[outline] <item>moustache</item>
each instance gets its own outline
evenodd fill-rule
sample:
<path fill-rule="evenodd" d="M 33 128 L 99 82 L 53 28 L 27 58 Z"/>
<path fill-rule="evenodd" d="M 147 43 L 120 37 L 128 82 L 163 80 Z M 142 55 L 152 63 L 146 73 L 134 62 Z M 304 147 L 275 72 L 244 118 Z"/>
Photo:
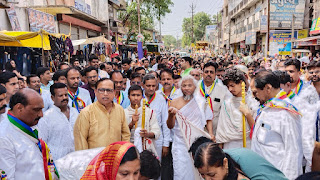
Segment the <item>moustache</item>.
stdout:
<path fill-rule="evenodd" d="M 65 99 L 60 102 L 68 102 L 68 99 Z"/>
<path fill-rule="evenodd" d="M 171 85 L 168 83 L 164 83 L 164 85 Z"/>
<path fill-rule="evenodd" d="M 0 106 L 0 110 L 2 110 L 6 108 L 8 106 L 6 104 L 4 105 L 1 107 Z"/>
<path fill-rule="evenodd" d="M 41 117 L 39 117 L 35 119 L 35 121 L 39 121 Z"/>

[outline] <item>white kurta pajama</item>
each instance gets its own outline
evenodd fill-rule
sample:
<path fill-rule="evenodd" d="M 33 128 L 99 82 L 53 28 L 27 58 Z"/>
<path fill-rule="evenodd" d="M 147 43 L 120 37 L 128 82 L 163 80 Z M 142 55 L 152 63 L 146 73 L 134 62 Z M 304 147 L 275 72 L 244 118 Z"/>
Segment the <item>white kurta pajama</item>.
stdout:
<path fill-rule="evenodd" d="M 304 82 L 302 88 L 299 93 L 292 98 L 291 101 L 294 106 L 297 107 L 302 115 L 301 119 L 302 135 L 302 140 L 303 154 L 306 161 L 306 163 L 304 162 L 306 166 L 306 172 L 310 172 L 311 170 L 312 158 L 314 148 L 315 136 L 315 126 L 317 118 L 317 115 L 318 109 L 314 107 L 318 100 L 319 102 L 319 96 L 314 86 Z M 295 92 L 295 89 L 291 91 Z"/>
<path fill-rule="evenodd" d="M 53 105 L 50 109 L 45 112 L 43 118 L 41 118 L 37 126 L 38 131 L 39 133 L 39 137 L 45 141 L 50 149 L 53 159 L 56 160 L 66 155 L 71 152 L 75 151 L 73 129 L 74 125 L 79 113 L 75 108 L 70 107 L 70 115 L 69 120 L 61 110 L 57 106 Z"/>
<path fill-rule="evenodd" d="M 284 109 L 265 107 L 257 118 L 253 133 L 251 145 L 251 149 L 263 157 L 285 174 L 288 179 L 294 179 L 302 174 L 302 152 L 301 131 L 300 116 L 294 114 Z"/>
<path fill-rule="evenodd" d="M 42 89 L 41 96 L 42 97 L 44 104 L 44 108 L 42 109 L 43 111 L 44 112 L 48 110 L 51 106 L 53 106 L 54 103 L 53 102 L 51 98 L 51 93 L 49 91 L 43 90 Z"/>
<path fill-rule="evenodd" d="M 226 86 L 219 82 L 217 76 L 215 82 L 215 86 L 210 94 L 209 94 L 212 100 L 213 110 L 213 115 L 214 115 L 212 123 L 213 125 L 213 132 L 215 136 L 216 134 L 216 133 L 219 117 L 221 108 L 221 104 L 229 95 L 230 97 L 232 96 L 230 92 L 228 90 Z M 200 80 L 196 90 L 196 94 L 205 100 L 207 99 L 201 95 L 200 90 L 201 81 Z M 209 93 L 212 86 L 211 84 L 209 87 L 205 86 L 205 92 L 208 93 Z M 207 104 L 209 107 L 208 101 Z"/>
<path fill-rule="evenodd" d="M 43 157 L 41 152 L 38 146 L 31 137 L 14 126 L 7 118 L 0 123 L 0 169 L 4 170 L 7 175 L 7 180 L 14 180 L 12 179 L 21 180 L 23 179 L 28 180 L 30 179 L 35 180 L 45 180 L 45 174 L 44 170 Z"/>
<path fill-rule="evenodd" d="M 161 95 L 157 93 L 153 101 L 151 102 L 150 107 L 153 111 L 154 110 L 157 116 L 158 124 L 160 128 L 161 132 L 159 137 L 155 142 L 155 146 L 159 159 L 161 160 L 162 151 L 162 147 L 169 147 L 170 139 L 170 131 L 168 127 L 167 126 L 166 122 L 168 118 L 168 108 L 165 100 L 162 95 Z M 147 98 L 146 101 L 148 101 Z"/>
<path fill-rule="evenodd" d="M 243 97 L 237 97 L 233 96 L 228 98 L 222 103 L 217 130 L 216 135 L 216 143 L 224 143 L 224 149 L 239 148 L 243 147 L 242 118 L 243 114 L 239 111 L 240 103 Z M 249 94 L 247 92 L 246 99 L 246 103 L 250 109 L 253 117 L 255 117 L 257 111 L 259 107 L 259 103 Z M 249 148 L 251 147 L 250 132 L 251 128 L 246 121 L 246 142 L 247 140 L 246 147 Z"/>
<path fill-rule="evenodd" d="M 88 105 L 92 104 L 91 96 L 90 95 L 89 91 L 83 88 L 79 87 L 78 88 L 79 92 L 78 97 L 79 98 L 85 103 L 85 107 L 90 106 Z M 69 100 L 68 104 L 71 108 L 72 106 L 72 100 L 68 95 Z M 78 111 L 82 111 L 80 110 L 84 108 L 84 107 L 80 107 L 82 108 Z"/>
<path fill-rule="evenodd" d="M 156 119 L 157 115 L 156 112 L 147 107 L 146 106 L 145 113 L 145 129 L 149 132 L 155 133 L 154 134 L 155 136 L 156 137 L 151 139 L 156 140 L 159 138 L 161 131 L 160 133 L 160 128 L 158 124 L 157 117 Z M 131 128 L 131 133 L 130 142 L 136 145 L 136 147 L 139 146 L 134 140 L 135 136 L 135 130 L 142 127 L 142 107 L 138 108 L 138 113 L 140 113 L 138 122 L 137 123 L 137 127 L 133 126 L 132 130 Z M 135 113 L 135 109 L 132 108 L 130 104 L 130 106 L 124 110 L 125 112 L 126 119 L 128 124 L 130 124 L 132 120 L 132 117 Z M 150 149 L 149 149 L 147 150 L 152 150 Z M 155 152 L 153 153 L 158 153 L 156 152 Z"/>
<path fill-rule="evenodd" d="M 174 173 L 174 180 L 194 180 L 196 176 L 193 171 L 194 167 L 193 162 L 189 153 L 188 154 L 189 147 L 187 147 L 186 143 L 180 129 L 179 125 L 177 121 L 175 121 L 175 125 L 173 129 L 174 133 L 172 148 L 173 165 Z M 191 101 L 178 111 L 189 120 L 189 122 L 199 129 L 204 130 L 207 120 L 211 120 L 213 116 L 211 109 L 206 105 L 202 98 L 195 96 Z"/>

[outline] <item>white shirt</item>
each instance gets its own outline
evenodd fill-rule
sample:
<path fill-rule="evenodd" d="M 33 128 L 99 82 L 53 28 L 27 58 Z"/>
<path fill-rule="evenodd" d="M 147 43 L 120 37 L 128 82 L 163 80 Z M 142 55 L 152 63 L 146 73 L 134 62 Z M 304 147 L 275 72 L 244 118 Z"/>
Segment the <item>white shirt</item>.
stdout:
<path fill-rule="evenodd" d="M 109 74 L 107 72 L 103 70 L 100 70 L 99 68 L 98 73 L 99 71 L 98 76 L 99 74 L 99 79 L 104 78 L 110 78 Z"/>
<path fill-rule="evenodd" d="M 43 139 L 47 144 L 51 152 L 53 159 L 56 160 L 66 155 L 71 152 L 75 151 L 74 144 L 74 140 L 73 129 L 74 125 L 79 113 L 75 108 L 70 107 L 70 115 L 69 120 L 65 115 L 65 114 L 61 112 L 61 109 L 54 105 L 50 109 L 45 112 L 43 118 L 41 118 L 37 126 L 38 131 L 39 133 L 39 137 Z"/>
<path fill-rule="evenodd" d="M 10 123 L 11 122 L 7 119 L 0 122 L 0 169 L 4 170 L 7 175 L 9 180 L 17 179 L 18 180 L 26 179 L 41 180 L 45 180 L 45 177 L 42 154 L 36 142 L 23 132 Z"/>
<path fill-rule="evenodd" d="M 41 96 L 43 100 L 44 104 L 44 108 L 42 109 L 44 113 L 46 111 L 54 104 L 51 98 L 51 94 L 50 92 L 46 90 L 42 90 Z"/>
<path fill-rule="evenodd" d="M 169 96 L 172 100 L 177 98 L 183 96 L 181 89 L 178 89 L 176 88 L 175 92 L 171 91 L 170 96 Z M 162 92 L 162 88 L 159 88 L 158 92 L 157 90 L 157 94 L 164 96 L 165 95 L 163 91 Z M 168 102 L 166 100 L 166 102 L 168 106 Z"/>
<path fill-rule="evenodd" d="M 212 122 L 213 126 L 213 132 L 215 136 L 217 128 L 220 113 L 221 105 L 227 96 L 232 96 L 227 87 L 215 80 L 218 83 L 215 83 L 215 86 L 210 94 L 209 94 L 212 100 L 213 107 L 213 111 L 214 117 Z M 197 95 L 205 99 L 201 94 L 200 91 L 200 86 L 202 81 L 199 81 L 199 83 L 196 90 Z M 205 92 L 208 93 L 209 93 L 210 89 L 211 89 L 212 85 L 208 87 L 206 85 L 205 88 Z M 209 107 L 208 101 L 207 104 Z M 217 80 L 217 77 L 216 78 Z"/>
<path fill-rule="evenodd" d="M 286 177 L 290 179 L 294 179 L 302 174 L 302 153 L 301 130 L 300 117 L 289 112 L 289 111 L 282 109 L 265 107 L 262 111 L 260 115 L 257 119 L 254 129 L 251 145 L 251 149 L 263 157 L 285 174 Z"/>
<path fill-rule="evenodd" d="M 78 86 L 79 92 L 79 93 L 78 97 L 84 101 L 85 105 L 85 107 L 90 106 L 88 105 L 92 104 L 91 96 L 90 95 L 89 91 L 83 88 L 79 87 Z M 69 100 L 68 104 L 71 108 L 72 106 L 72 100 L 68 95 Z"/>

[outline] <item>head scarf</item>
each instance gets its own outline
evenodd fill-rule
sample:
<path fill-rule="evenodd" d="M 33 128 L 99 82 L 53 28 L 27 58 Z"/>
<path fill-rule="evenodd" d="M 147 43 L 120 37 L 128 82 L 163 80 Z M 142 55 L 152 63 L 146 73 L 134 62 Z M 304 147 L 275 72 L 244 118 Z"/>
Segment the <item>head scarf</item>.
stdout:
<path fill-rule="evenodd" d="M 127 142 L 117 142 L 113 143 L 108 146 L 93 159 L 88 166 L 84 174 L 81 179 L 82 180 L 115 180 L 118 170 L 119 167 L 123 157 L 130 148 L 135 146 L 131 143 Z"/>

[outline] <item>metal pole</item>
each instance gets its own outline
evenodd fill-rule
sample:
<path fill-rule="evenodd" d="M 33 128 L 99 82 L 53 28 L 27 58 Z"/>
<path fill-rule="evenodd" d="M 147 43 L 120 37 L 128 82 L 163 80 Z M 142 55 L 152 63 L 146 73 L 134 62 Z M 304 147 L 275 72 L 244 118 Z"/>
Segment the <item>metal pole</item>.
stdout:
<path fill-rule="evenodd" d="M 295 17 L 293 13 L 292 15 L 292 23 L 291 27 L 292 25 L 291 39 L 291 55 L 293 58 L 293 47 L 294 43 L 293 45 L 294 41 L 294 29 Z"/>
<path fill-rule="evenodd" d="M 268 3 L 267 6 L 267 26 L 266 41 L 265 56 L 266 57 L 268 56 L 269 50 L 269 42 L 270 26 L 270 0 L 268 0 L 267 3 Z"/>
<path fill-rule="evenodd" d="M 140 2 L 141 1 L 137 0 L 137 6 L 138 20 L 138 27 L 139 35 L 141 33 L 140 20 Z"/>

